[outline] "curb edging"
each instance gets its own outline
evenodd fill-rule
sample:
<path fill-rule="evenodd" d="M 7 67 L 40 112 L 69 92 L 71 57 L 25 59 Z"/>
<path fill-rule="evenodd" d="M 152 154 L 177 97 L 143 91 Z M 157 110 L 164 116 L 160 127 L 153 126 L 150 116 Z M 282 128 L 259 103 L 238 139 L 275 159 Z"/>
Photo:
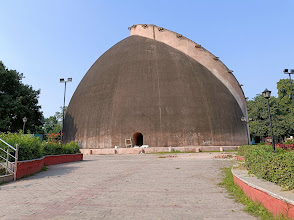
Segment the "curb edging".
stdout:
<path fill-rule="evenodd" d="M 254 201 L 256 201 L 260 203 L 270 212 L 275 216 L 282 214 L 292 219 L 294 219 L 294 201 L 277 194 L 265 189 L 250 182 L 246 180 L 240 175 L 238 175 L 235 171 L 235 169 L 231 169 L 233 175 L 234 183 L 238 185 L 247 196 Z"/>

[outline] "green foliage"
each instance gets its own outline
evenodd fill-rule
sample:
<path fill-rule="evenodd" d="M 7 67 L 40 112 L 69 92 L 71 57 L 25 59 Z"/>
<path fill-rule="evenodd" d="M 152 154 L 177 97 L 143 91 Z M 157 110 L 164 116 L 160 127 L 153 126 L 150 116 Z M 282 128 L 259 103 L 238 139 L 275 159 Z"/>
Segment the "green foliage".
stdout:
<path fill-rule="evenodd" d="M 77 143 L 73 141 L 71 142 L 66 144 L 66 145 L 59 143 L 43 143 L 43 146 L 42 151 L 44 156 L 47 155 L 52 155 L 67 154 L 71 154 L 80 153 L 79 147 Z"/>
<path fill-rule="evenodd" d="M 245 156 L 245 154 L 246 154 L 249 149 L 250 151 L 250 148 L 254 145 L 243 145 L 242 147 L 241 145 L 238 149 L 237 154 L 240 156 Z"/>
<path fill-rule="evenodd" d="M 65 115 L 67 110 L 67 106 L 63 107 L 65 108 L 61 107 L 60 106 L 60 111 L 55 112 L 55 116 L 61 123 L 62 121 L 63 116 L 63 112 L 64 110 L 64 115 Z"/>
<path fill-rule="evenodd" d="M 0 133 L 0 138 L 2 139 L 11 145 L 11 146 L 16 147 L 16 144 L 20 145 L 19 146 L 19 151 L 18 158 L 19 156 L 19 161 L 24 160 L 29 160 L 42 157 L 41 143 L 40 139 L 35 137 L 32 135 L 24 135 L 21 133 L 7 133 L 9 134 Z M 7 149 L 5 145 L 1 142 L 1 144 L 0 145 L 6 149 Z M 14 156 L 14 151 L 13 154 Z"/>
<path fill-rule="evenodd" d="M 66 113 L 67 107 L 66 105 L 63 110 L 63 107 L 60 107 L 60 111 L 59 112 L 55 112 L 55 115 L 48 118 L 44 119 L 43 129 L 43 133 L 46 135 L 51 134 L 56 134 L 61 130 L 62 126 L 63 111 L 64 109 L 64 114 Z"/>
<path fill-rule="evenodd" d="M 45 119 L 44 122 L 43 131 L 44 129 L 43 133 L 47 135 L 52 133 L 56 133 L 55 134 L 59 132 L 60 131 L 62 126 L 62 122 L 59 121 L 56 116 L 50 116 L 50 117 Z"/>
<path fill-rule="evenodd" d="M 265 177 L 268 172 L 268 166 L 267 161 L 268 161 L 272 159 L 273 154 L 271 146 L 267 146 L 265 147 L 261 146 L 255 147 L 255 146 L 249 150 L 245 155 L 245 164 L 247 167 L 250 173 L 254 173 L 257 177 L 261 178 Z"/>
<path fill-rule="evenodd" d="M 285 190 L 289 190 L 294 189 L 294 151 L 288 151 L 277 147 L 275 152 L 273 151 L 272 146 L 268 145 L 258 145 L 254 146 L 241 146 L 238 151 L 238 155 L 245 155 L 245 164 L 249 171 L 251 173 L 255 174 L 258 178 L 262 178 L 269 181 L 277 184 L 284 188 Z"/>
<path fill-rule="evenodd" d="M 41 90 L 33 90 L 32 86 L 22 84 L 23 75 L 14 70 L 8 70 L 0 60 L 0 125 L 0 132 L 16 132 L 23 129 L 23 123 L 22 119 L 26 116 L 28 120 L 25 126 L 25 131 L 29 130 L 34 133 L 40 131 L 42 123 L 42 117 L 41 106 L 38 105 L 38 98 Z"/>
<path fill-rule="evenodd" d="M 64 153 L 67 154 L 71 154 L 80 153 L 80 149 L 78 143 L 74 141 L 72 141 L 68 143 L 65 145 L 65 148 Z"/>
<path fill-rule="evenodd" d="M 282 107 L 284 111 L 289 113 L 292 112 L 293 112 L 292 105 L 291 95 L 290 80 L 288 79 L 281 79 L 277 84 L 278 96 L 278 100 L 279 98 L 281 109 Z M 293 85 L 293 81 L 292 79 L 292 83 Z"/>
<path fill-rule="evenodd" d="M 254 98 L 254 99 L 247 102 L 247 106 L 248 112 L 249 117 L 253 119 L 253 120 L 249 122 L 250 131 L 251 135 L 256 136 L 260 136 L 265 137 L 270 136 L 270 131 L 268 115 L 267 103 L 266 99 L 261 96 L 263 95 L 259 95 Z M 276 97 L 271 97 L 269 100 L 271 115 L 274 135 L 277 136 L 286 135 L 285 131 L 285 127 L 283 123 L 284 119 L 283 117 L 284 113 L 283 114 L 282 110 L 279 105 L 279 101 Z"/>
<path fill-rule="evenodd" d="M 225 187 L 230 194 L 232 196 L 233 196 L 236 201 L 241 203 L 246 206 L 245 211 L 258 217 L 263 220 L 273 220 L 278 219 L 282 220 L 284 219 L 282 216 L 278 218 L 274 218 L 272 214 L 259 203 L 253 201 L 245 195 L 243 191 L 234 183 L 233 176 L 231 170 L 231 168 L 223 168 L 224 178 L 220 184 L 218 185 Z"/>
<path fill-rule="evenodd" d="M 0 133 L 0 138 L 2 139 L 14 147 L 15 147 L 17 143 L 19 146 L 19 161 L 25 160 L 29 160 L 39 158 L 46 155 L 72 154 L 79 153 L 80 153 L 79 147 L 77 143 L 75 142 L 71 142 L 67 144 L 55 143 L 47 143 L 45 142 L 41 143 L 40 139 L 31 135 L 24 135 L 21 133 L 7 133 L 9 134 Z M 0 141 L 0 146 L 6 150 L 8 148 L 1 142 Z M 1 156 L 6 157 L 6 155 L 2 150 L 0 153 Z M 11 150 L 11 154 L 15 155 L 13 154 Z M 13 158 L 9 158 L 10 160 Z"/>
<path fill-rule="evenodd" d="M 42 150 L 45 156 L 46 155 L 54 155 L 63 154 L 61 153 L 62 151 L 62 144 L 60 143 L 43 143 Z"/>
<path fill-rule="evenodd" d="M 288 79 L 281 79 L 277 84 L 278 94 L 278 98 L 272 96 L 269 100 L 272 123 L 274 136 L 281 137 L 289 136 L 293 135 L 294 131 L 294 111 L 291 97 L 290 80 Z M 270 136 L 270 132 L 267 106 L 267 102 L 265 98 L 264 99 L 260 93 L 252 100 L 247 101 L 248 116 L 254 120 L 249 122 L 250 132 L 251 136 L 256 136 L 265 137 Z"/>

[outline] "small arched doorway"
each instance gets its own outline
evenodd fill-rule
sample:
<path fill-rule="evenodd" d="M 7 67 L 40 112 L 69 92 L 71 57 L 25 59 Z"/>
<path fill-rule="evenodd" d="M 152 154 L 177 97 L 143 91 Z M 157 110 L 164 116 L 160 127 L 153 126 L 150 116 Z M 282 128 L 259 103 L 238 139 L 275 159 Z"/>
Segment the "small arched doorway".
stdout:
<path fill-rule="evenodd" d="M 134 145 L 141 146 L 143 145 L 143 135 L 141 133 L 137 132 L 133 134 L 133 141 Z"/>

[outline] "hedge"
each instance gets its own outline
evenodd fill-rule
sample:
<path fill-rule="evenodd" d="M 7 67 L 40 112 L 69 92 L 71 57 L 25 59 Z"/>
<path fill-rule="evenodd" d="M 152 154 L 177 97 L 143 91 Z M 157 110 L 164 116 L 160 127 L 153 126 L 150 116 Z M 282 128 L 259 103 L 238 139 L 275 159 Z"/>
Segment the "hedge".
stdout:
<path fill-rule="evenodd" d="M 11 146 L 16 147 L 16 143 L 20 146 L 18 156 L 19 154 L 19 160 L 29 160 L 42 157 L 42 144 L 39 138 L 36 138 L 30 135 L 23 135 L 19 133 L 10 133 L 6 134 L 2 133 L 1 132 L 0 137 L 2 139 L 11 145 Z M 6 145 L 4 145 L 1 141 L 1 147 L 5 149 L 7 149 Z"/>
<path fill-rule="evenodd" d="M 259 145 L 255 146 L 241 146 L 238 150 L 238 154 L 245 157 L 245 164 L 249 171 L 249 173 L 255 174 L 258 178 L 262 178 L 269 181 L 277 184 L 282 187 L 286 190 L 294 189 L 294 151 L 290 151 L 280 148 L 276 148 L 276 151 L 273 151 L 272 146 L 266 145 Z"/>
<path fill-rule="evenodd" d="M 52 143 L 40 142 L 42 141 L 38 138 L 31 135 L 24 135 L 20 133 L 0 133 L 0 138 L 2 139 L 11 145 L 15 147 L 17 143 L 19 146 L 19 155 L 18 159 L 19 161 L 35 159 L 48 155 L 71 154 L 80 153 L 78 144 L 75 142 L 71 142 L 67 144 L 56 143 Z M 0 146 L 5 149 L 7 149 L 6 145 L 5 145 L 1 142 L 0 141 Z M 6 155 L 2 150 L 0 153 L 1 156 L 6 157 Z"/>
<path fill-rule="evenodd" d="M 240 146 L 238 149 L 238 150 L 237 154 L 240 156 L 245 156 L 245 155 L 249 149 L 253 147 L 253 145 L 242 145 L 244 146 Z"/>
<path fill-rule="evenodd" d="M 42 144 L 42 149 L 43 155 L 50 155 L 67 154 L 71 154 L 80 153 L 79 147 L 77 143 L 72 141 L 72 142 L 69 143 L 65 145 L 60 143 L 48 143 Z"/>

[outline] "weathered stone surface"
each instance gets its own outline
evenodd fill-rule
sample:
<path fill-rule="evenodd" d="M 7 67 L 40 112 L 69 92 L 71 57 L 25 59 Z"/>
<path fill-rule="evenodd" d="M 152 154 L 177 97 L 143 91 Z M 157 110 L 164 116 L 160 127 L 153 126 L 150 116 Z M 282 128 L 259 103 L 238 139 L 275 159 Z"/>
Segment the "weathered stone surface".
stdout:
<path fill-rule="evenodd" d="M 132 138 L 136 141 L 139 134 L 143 134 L 143 143 L 153 147 L 207 146 L 234 146 L 248 143 L 247 129 L 246 124 L 239 119 L 244 115 L 238 103 L 227 87 L 213 74 L 204 66 L 184 53 L 164 43 L 144 37 L 133 35 L 123 40 L 104 53 L 92 66 L 82 80 L 75 92 L 68 107 L 64 130 L 64 140 L 69 141 L 73 140 L 78 141 L 83 149 L 112 148 L 116 146 L 125 147 L 125 138 Z"/>

